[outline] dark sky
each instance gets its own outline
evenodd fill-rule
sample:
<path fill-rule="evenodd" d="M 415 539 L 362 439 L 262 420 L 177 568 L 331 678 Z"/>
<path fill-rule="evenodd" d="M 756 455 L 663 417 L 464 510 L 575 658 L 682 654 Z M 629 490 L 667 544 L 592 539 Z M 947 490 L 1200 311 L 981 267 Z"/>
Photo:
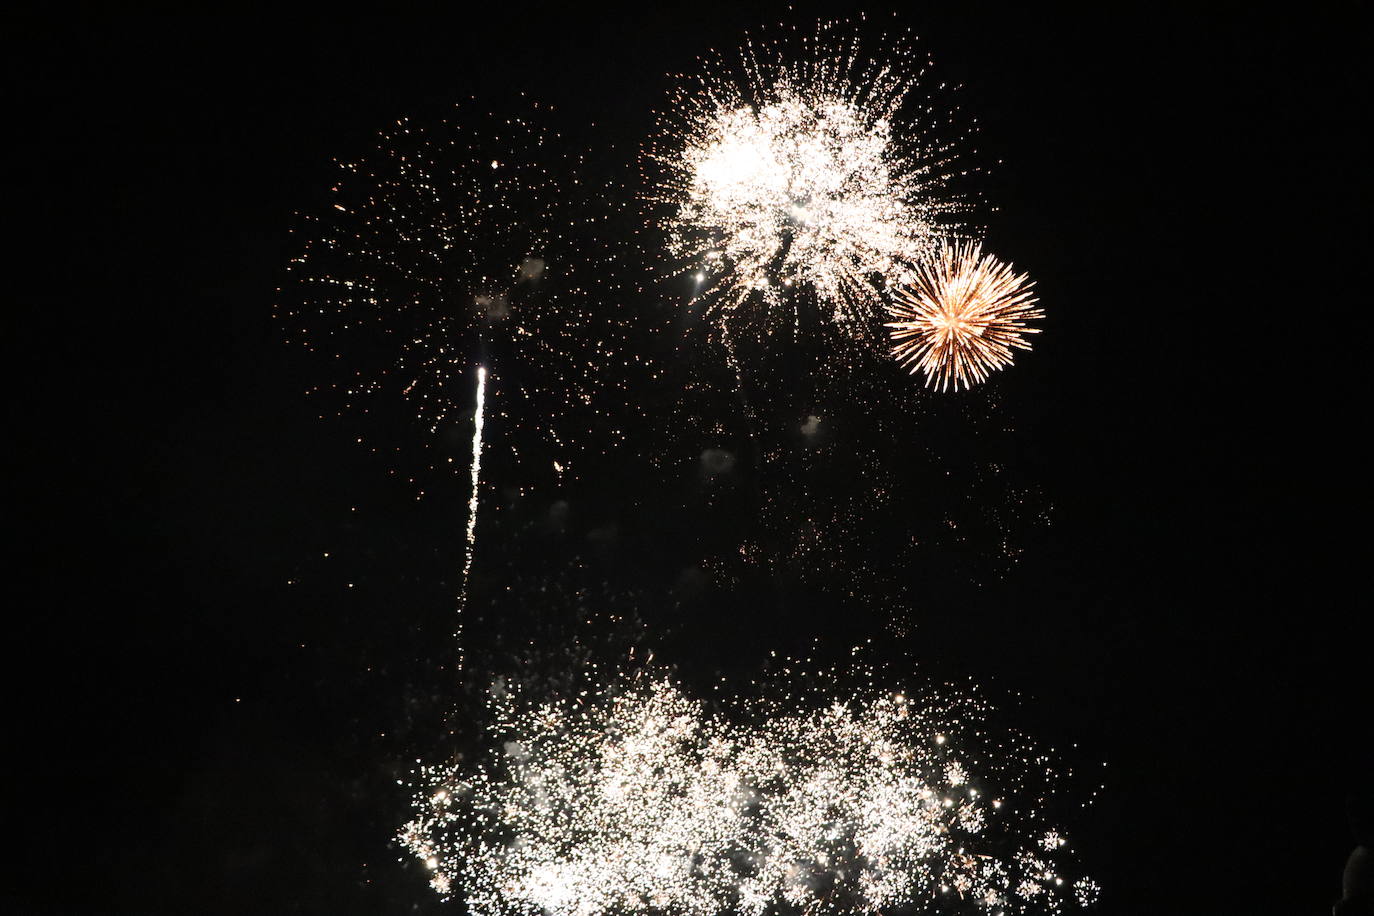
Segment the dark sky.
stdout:
<path fill-rule="evenodd" d="M 437 3 L 394 17 L 322 13 L 125 15 L 74 10 L 6 14 L 13 230 L 21 237 L 7 312 L 12 473 L 9 758 L 19 766 L 4 787 L 12 850 L 0 907 L 15 914 L 444 912 L 387 842 L 404 800 L 391 783 L 433 706 L 434 663 L 451 594 L 462 495 L 419 500 L 361 448 L 348 418 L 320 420 L 302 393 L 315 379 L 271 318 L 295 212 L 321 206 L 336 157 L 363 151 L 377 127 L 470 96 L 501 102 L 522 91 L 557 105 L 568 129 L 629 161 L 674 73 L 763 23 L 844 14 L 840 7 L 757 10 L 710 4 L 587 8 L 495 4 L 478 15 Z M 1024 560 L 1006 574 L 938 586 L 941 600 L 915 608 L 904 652 L 937 678 L 983 683 L 1010 721 L 1060 748 L 1099 802 L 1072 817 L 1085 868 L 1105 886 L 1101 913 L 1325 913 L 1351 843 L 1343 797 L 1371 780 L 1369 654 L 1362 612 L 1364 495 L 1362 367 L 1368 201 L 1356 125 L 1367 118 L 1368 9 L 1354 3 L 1276 13 L 1108 3 L 1100 10 L 915 3 L 902 12 L 978 122 L 991 215 L 988 238 L 1036 275 L 1049 317 L 1035 351 L 1001 380 L 1015 463 L 1053 508 L 1050 526 L 1027 529 Z M 748 669 L 761 647 L 900 639 L 867 617 L 830 613 L 822 598 L 742 617 L 740 596 L 717 596 L 728 608 L 663 630 L 678 663 L 701 672 Z M 577 498 L 611 501 L 622 481 L 591 476 Z M 656 530 L 628 498 L 615 504 L 625 531 Z"/>

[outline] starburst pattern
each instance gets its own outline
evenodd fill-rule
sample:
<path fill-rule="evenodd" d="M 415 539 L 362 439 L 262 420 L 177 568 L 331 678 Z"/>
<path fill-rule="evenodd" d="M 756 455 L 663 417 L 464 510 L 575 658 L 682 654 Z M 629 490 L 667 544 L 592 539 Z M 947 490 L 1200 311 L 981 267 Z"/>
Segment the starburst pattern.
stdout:
<path fill-rule="evenodd" d="M 1008 803 L 981 784 L 977 755 L 959 745 L 978 725 L 979 709 L 969 701 L 933 705 L 896 693 L 875 691 L 802 709 L 789 702 L 714 714 L 665 676 L 624 679 L 572 697 L 534 702 L 500 682 L 491 691 L 491 744 L 499 749 L 489 764 L 421 769 L 415 817 L 400 833 L 403 846 L 425 863 L 437 892 L 462 896 L 471 912 L 485 916 L 584 916 L 648 910 L 702 916 L 731 912 L 758 914 L 779 908 L 804 912 L 857 913 L 937 900 L 975 912 L 1058 911 L 1072 904 L 1071 888 L 1053 859 L 1063 845 L 1060 831 L 1014 839 Z"/>
<path fill-rule="evenodd" d="M 748 46 L 738 67 L 712 59 L 701 77 L 685 81 L 673 95 L 645 160 L 652 170 L 650 199 L 662 206 L 675 269 L 690 273 L 700 295 L 711 297 L 726 325 L 739 314 L 778 316 L 794 305 L 794 292 L 815 296 L 829 320 L 856 335 L 868 334 L 885 286 L 900 281 L 934 250 L 942 230 L 961 202 L 946 189 L 954 170 L 952 145 L 935 140 L 936 109 L 930 103 L 912 115 L 911 97 L 922 72 L 909 45 L 900 39 L 885 46 L 882 62 L 867 59 L 856 39 L 842 37 L 837 26 L 823 25 L 796 53 L 787 41 Z"/>
<path fill-rule="evenodd" d="M 1031 349 L 1025 335 L 1039 332 L 1025 323 L 1044 316 L 1032 292 L 1033 281 L 991 255 L 984 255 L 976 242 L 962 241 L 944 245 L 933 262 L 919 266 L 909 284 L 895 292 L 888 306 L 893 352 L 898 361 L 924 373 L 927 385 L 944 390 L 969 386 L 986 380 L 989 373 L 1013 363 L 1013 349 Z"/>

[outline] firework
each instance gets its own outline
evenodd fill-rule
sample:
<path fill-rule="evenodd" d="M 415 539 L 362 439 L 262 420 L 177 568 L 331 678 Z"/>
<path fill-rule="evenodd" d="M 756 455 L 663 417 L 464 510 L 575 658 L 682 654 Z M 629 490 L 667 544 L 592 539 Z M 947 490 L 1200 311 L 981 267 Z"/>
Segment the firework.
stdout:
<path fill-rule="evenodd" d="M 1025 323 L 1043 316 L 1031 291 L 1034 283 L 991 255 L 983 255 L 979 243 L 963 241 L 944 245 L 933 262 L 919 266 L 909 284 L 895 292 L 888 306 L 894 357 L 926 375 L 926 385 L 946 389 L 972 386 L 1013 361 L 1013 348 L 1031 349 L 1025 335 L 1039 332 Z"/>
<path fill-rule="evenodd" d="M 420 490 L 465 468 L 466 419 L 473 407 L 470 378 L 477 364 L 486 366 L 503 402 L 488 418 L 503 420 L 500 439 L 487 445 L 505 450 L 502 463 L 526 487 L 553 467 L 576 469 L 583 453 L 603 449 L 621 433 L 607 428 L 604 395 L 629 357 L 623 344 L 625 322 L 609 303 L 620 295 L 606 268 L 611 247 L 598 228 L 611 204 L 606 187 L 582 177 L 584 155 L 547 126 L 546 111 L 533 103 L 492 115 L 465 106 L 448 119 L 400 120 L 379 134 L 374 150 L 340 164 L 326 206 L 300 215 L 298 252 L 290 262 L 277 313 L 287 340 L 321 357 L 323 381 L 310 391 L 336 413 L 385 415 L 395 398 L 419 419 L 427 449 L 392 470 Z M 403 439 L 364 442 L 376 452 L 401 457 Z M 537 401 L 537 415 L 516 408 Z"/>
<path fill-rule="evenodd" d="M 541 124 L 545 113 L 535 106 L 496 115 L 464 110 L 450 120 L 401 121 L 379 134 L 376 148 L 356 161 L 340 162 L 327 208 L 301 216 L 301 246 L 291 261 L 278 315 L 288 340 L 323 358 L 325 382 L 310 390 L 340 413 L 371 414 L 385 434 L 357 439 L 397 463 L 391 472 L 413 484 L 420 496 L 463 475 L 470 477 L 458 610 L 458 636 L 474 558 L 479 504 L 483 486 L 483 451 L 500 450 L 486 464 L 528 492 L 558 484 L 623 437 L 603 396 L 626 377 L 618 370 L 634 359 L 623 346 L 623 322 L 606 301 L 619 294 L 606 269 L 610 247 L 599 235 L 604 189 L 580 178 L 582 155 Z M 422 463 L 403 460 L 405 435 L 387 420 L 392 397 L 418 417 L 425 439 Z M 471 448 L 466 450 L 468 415 L 473 417 Z M 470 378 L 476 372 L 475 405 Z"/>
<path fill-rule="evenodd" d="M 522 261 L 543 255 L 554 223 L 560 170 L 530 161 L 528 152 L 545 142 L 547 132 L 517 117 L 505 123 L 471 112 L 459 121 L 427 125 L 402 120 L 379 135 L 376 151 L 357 162 L 340 162 L 329 209 L 303 216 L 303 245 L 289 266 L 291 283 L 281 312 L 288 339 L 340 362 L 347 377 L 330 379 L 323 388 L 343 391 L 347 407 L 368 396 L 392 393 L 408 401 L 430 434 L 442 435 L 469 409 L 464 390 L 456 382 L 472 368 L 486 331 L 508 319 Z"/>
<path fill-rule="evenodd" d="M 917 116 L 903 117 L 922 71 L 912 48 L 902 39 L 886 45 L 882 62 L 865 59 L 857 39 L 840 38 L 833 27 L 823 26 L 796 51 L 782 42 L 747 47 L 739 67 L 711 60 L 706 74 L 677 88 L 645 161 L 652 171 L 650 199 L 665 208 L 669 251 L 682 271 L 691 274 L 699 295 L 713 297 L 725 325 L 751 303 L 774 317 L 791 305 L 793 293 L 813 294 L 830 321 L 854 334 L 868 334 L 886 286 L 904 280 L 912 267 L 928 258 L 959 201 L 947 188 L 954 169 L 952 147 L 935 140 L 935 108 L 927 103 Z"/>
<path fill-rule="evenodd" d="M 569 699 L 532 702 L 504 681 L 496 683 L 490 697 L 492 758 L 486 765 L 421 769 L 415 816 L 399 835 L 404 846 L 427 866 L 432 886 L 444 896 L 461 895 L 470 911 L 483 916 L 584 916 L 648 910 L 698 916 L 783 911 L 856 913 L 935 901 L 980 912 L 1057 911 L 1071 904 L 1073 887 L 1055 861 L 1064 846 L 1061 832 L 1039 828 L 1019 841 L 1009 840 L 1012 805 L 981 782 L 976 753 L 966 757 L 959 740 L 975 729 L 979 710 L 972 703 L 930 704 L 897 693 L 877 691 L 800 709 L 795 704 L 764 704 L 715 715 L 666 677 L 628 677 Z"/>

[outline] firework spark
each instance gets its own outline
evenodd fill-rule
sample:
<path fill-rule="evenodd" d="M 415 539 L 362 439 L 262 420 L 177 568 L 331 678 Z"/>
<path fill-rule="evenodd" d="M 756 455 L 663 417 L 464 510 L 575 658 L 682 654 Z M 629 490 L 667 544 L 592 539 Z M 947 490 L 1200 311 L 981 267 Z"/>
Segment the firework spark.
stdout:
<path fill-rule="evenodd" d="M 831 321 L 855 334 L 868 334 L 885 287 L 902 280 L 935 249 L 943 226 L 961 204 L 946 188 L 953 173 L 951 146 L 933 140 L 934 106 L 926 105 L 919 120 L 902 115 L 921 74 L 909 45 L 899 40 L 883 50 L 887 63 L 865 60 L 857 40 L 834 36 L 834 26 L 821 26 L 795 60 L 781 43 L 746 48 L 741 71 L 715 60 L 706 74 L 676 90 L 645 162 L 652 170 L 650 199 L 668 208 L 668 250 L 691 275 L 700 294 L 715 296 L 725 323 L 753 301 L 775 317 L 793 290 L 811 294 L 828 309 Z"/>
<path fill-rule="evenodd" d="M 1062 849 L 1062 833 L 1045 828 L 1013 841 L 1012 806 L 981 784 L 977 754 L 966 757 L 958 742 L 977 722 L 972 705 L 930 706 L 901 694 L 878 692 L 804 709 L 780 705 L 737 710 L 738 717 L 711 713 L 666 677 L 626 678 L 566 701 L 531 702 L 503 681 L 494 685 L 490 700 L 494 760 L 484 765 L 421 769 L 415 816 L 401 831 L 401 843 L 427 866 L 433 887 L 445 897 L 460 893 L 471 912 L 485 916 L 586 916 L 647 910 L 706 916 L 735 911 L 755 916 L 776 907 L 800 912 L 858 913 L 932 901 L 977 912 L 1059 911 L 1070 904 L 1072 887 L 1053 859 Z"/>
<path fill-rule="evenodd" d="M 981 252 L 979 243 L 964 241 L 943 245 L 934 261 L 918 266 L 909 284 L 896 291 L 888 305 L 893 353 L 899 361 L 925 373 L 927 385 L 943 389 L 966 387 L 985 380 L 989 373 L 1013 363 L 1013 348 L 1030 350 L 1025 335 L 1039 332 L 1024 323 L 1043 317 L 1026 274 L 1017 275 L 1011 266 Z"/>

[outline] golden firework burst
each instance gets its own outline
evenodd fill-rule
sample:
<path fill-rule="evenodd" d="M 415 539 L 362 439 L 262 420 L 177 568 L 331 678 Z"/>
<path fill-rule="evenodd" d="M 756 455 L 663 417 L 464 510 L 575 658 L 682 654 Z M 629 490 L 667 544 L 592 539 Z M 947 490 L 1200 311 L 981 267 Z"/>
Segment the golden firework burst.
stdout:
<path fill-rule="evenodd" d="M 896 290 L 887 305 L 893 354 L 899 362 L 925 374 L 926 384 L 942 390 L 968 388 L 1013 361 L 1013 349 L 1031 349 L 1025 335 L 1039 332 L 1025 325 L 1027 321 L 1044 317 L 1031 290 L 1035 283 L 991 255 L 982 254 L 980 242 L 959 241 L 944 244 L 934 258 L 918 266 L 908 284 Z"/>

